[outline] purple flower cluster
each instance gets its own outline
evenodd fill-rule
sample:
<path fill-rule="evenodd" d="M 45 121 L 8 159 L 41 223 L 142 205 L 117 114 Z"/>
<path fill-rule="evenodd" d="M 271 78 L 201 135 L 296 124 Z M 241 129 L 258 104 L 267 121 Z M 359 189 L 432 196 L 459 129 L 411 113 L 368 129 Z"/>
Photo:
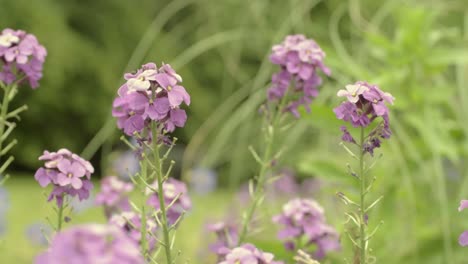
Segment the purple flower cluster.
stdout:
<path fill-rule="evenodd" d="M 43 155 L 39 157 L 39 160 L 45 161 L 45 165 L 37 170 L 34 177 L 43 188 L 53 183 L 53 190 L 49 196 L 48 201 L 50 201 L 55 198 L 58 206 L 62 206 L 64 195 L 68 194 L 70 197 L 78 196 L 80 200 L 87 199 L 93 186 L 92 182 L 90 181 L 91 175 L 94 171 L 93 167 L 90 163 L 79 156 L 66 149 L 60 149 L 59 151 L 55 152 L 44 151 Z"/>
<path fill-rule="evenodd" d="M 45 48 L 41 45 L 39 43 L 36 37 L 21 30 L 13 30 L 8 28 L 3 30 L 0 36 L 0 62 L 4 65 L 0 65 L 0 80 L 7 84 L 10 84 L 18 80 L 27 79 L 32 88 L 38 88 L 38 82 L 42 77 L 42 70 L 47 52 Z"/>
<path fill-rule="evenodd" d="M 459 237 L 459 244 L 462 246 L 468 246 L 468 231 L 464 231 Z M 464 210 L 464 209 L 468 208 L 468 200 L 462 200 L 458 209 L 460 211 Z"/>
<path fill-rule="evenodd" d="M 163 191 L 166 208 L 166 212 L 169 225 L 174 225 L 182 215 L 185 212 L 190 210 L 192 206 L 191 200 L 188 194 L 187 188 L 185 183 L 172 178 L 168 178 L 163 184 Z M 160 209 L 160 202 L 158 198 L 158 185 L 156 181 L 151 185 L 152 189 L 148 188 L 147 187 L 146 194 L 151 196 L 147 199 L 147 204 L 152 206 L 156 209 Z M 156 192 L 152 191 L 156 189 Z"/>
<path fill-rule="evenodd" d="M 270 58 L 271 62 L 281 66 L 281 70 L 272 76 L 272 85 L 268 91 L 268 99 L 271 101 L 276 100 L 280 100 L 287 95 L 289 86 L 294 85 L 293 93 L 297 95 L 298 99 L 291 101 L 285 108 L 295 116 L 299 118 L 298 106 L 303 105 L 309 112 L 311 100 L 319 94 L 317 88 L 322 81 L 318 74 L 318 68 L 327 75 L 331 74 L 330 70 L 325 66 L 323 62 L 325 54 L 317 43 L 312 39 L 308 39 L 303 35 L 291 35 L 286 37 L 281 44 L 273 46 Z"/>
<path fill-rule="evenodd" d="M 214 253 L 219 255 L 226 251 L 226 248 L 232 248 L 238 244 L 239 237 L 237 225 L 221 221 L 207 225 L 207 231 L 216 233 L 217 241 L 209 246 L 210 250 Z"/>
<path fill-rule="evenodd" d="M 274 255 L 270 253 L 263 252 L 255 247 L 254 245 L 250 244 L 243 244 L 245 245 L 231 249 L 226 249 L 225 255 L 222 261 L 218 262 L 218 264 L 278 264 L 283 264 L 283 262 L 274 260 Z"/>
<path fill-rule="evenodd" d="M 96 196 L 96 204 L 104 206 L 107 217 L 110 217 L 113 213 L 122 211 L 126 211 L 130 210 L 130 206 L 129 202 L 128 195 L 133 189 L 133 185 L 134 184 L 122 181 L 117 177 L 115 176 L 109 176 L 101 179 L 101 191 Z"/>
<path fill-rule="evenodd" d="M 323 208 L 319 204 L 312 200 L 306 199 L 294 199 L 283 205 L 283 210 L 281 214 L 273 217 L 274 222 L 283 226 L 283 228 L 278 234 L 278 236 L 281 240 L 285 240 L 285 247 L 289 250 L 305 249 L 315 244 L 317 249 L 314 253 L 315 258 L 320 259 L 324 257 L 328 252 L 338 250 L 340 249 L 339 235 L 334 228 L 326 224 Z M 305 245 L 296 245 L 295 242 L 299 240 L 306 240 Z M 300 246 L 303 248 L 298 248 Z"/>
<path fill-rule="evenodd" d="M 124 231 L 131 239 L 140 244 L 142 238 L 141 233 L 141 215 L 131 211 L 127 211 L 119 214 L 115 214 L 110 218 L 109 223 L 118 227 Z M 156 242 L 154 235 L 157 230 L 157 223 L 153 220 L 151 216 L 148 216 L 146 222 L 146 229 L 148 233 L 146 237 L 149 247 L 150 252 L 155 248 Z"/>
<path fill-rule="evenodd" d="M 119 128 L 123 130 L 125 134 L 132 136 L 135 132 L 140 133 L 153 121 L 158 122 L 159 128 L 167 132 L 172 132 L 177 127 L 184 127 L 187 117 L 186 112 L 180 108 L 182 103 L 190 105 L 190 97 L 183 86 L 180 85 L 182 78 L 173 70 L 169 64 L 164 64 L 158 69 L 154 63 L 149 63 L 144 65 L 135 73 L 127 73 L 124 77 L 127 81 L 118 89 L 118 96 L 114 101 L 112 115 L 118 119 L 117 124 Z"/>
<path fill-rule="evenodd" d="M 143 264 L 145 262 L 141 255 L 137 244 L 118 228 L 114 226 L 94 224 L 85 225 L 74 227 L 59 233 L 54 237 L 48 250 L 36 258 L 35 264 L 61 264 L 65 263 L 74 264 L 90 263 L 113 264 Z"/>
<path fill-rule="evenodd" d="M 372 155 L 374 149 L 380 147 L 381 139 L 390 137 L 392 133 L 389 126 L 389 111 L 386 103 L 393 104 L 394 99 L 392 95 L 381 90 L 380 90 L 378 86 L 369 84 L 365 82 L 359 81 L 354 84 L 346 86 L 346 90 L 341 90 L 336 94 L 341 97 L 346 97 L 347 100 L 334 109 L 337 118 L 345 121 L 351 123 L 353 127 L 368 127 L 376 118 L 381 117 L 383 121 L 376 126 L 369 134 L 362 146 L 364 150 Z M 357 143 L 345 127 L 340 127 L 343 133 L 342 140 L 351 143 Z"/>

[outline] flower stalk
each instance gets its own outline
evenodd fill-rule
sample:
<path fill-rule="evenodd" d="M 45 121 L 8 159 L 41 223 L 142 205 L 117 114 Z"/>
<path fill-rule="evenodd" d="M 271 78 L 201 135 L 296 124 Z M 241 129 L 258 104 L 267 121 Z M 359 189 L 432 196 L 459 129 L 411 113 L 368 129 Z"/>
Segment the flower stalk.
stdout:
<path fill-rule="evenodd" d="M 264 189 L 267 178 L 266 176 L 269 168 L 271 167 L 271 161 L 273 157 L 273 145 L 274 145 L 276 129 L 280 120 L 281 115 L 283 111 L 287 96 L 285 95 L 281 100 L 277 109 L 274 115 L 273 120 L 267 127 L 265 134 L 265 150 L 263 156 L 259 161 L 260 165 L 260 170 L 257 179 L 256 185 L 253 193 L 252 202 L 246 213 L 243 218 L 241 230 L 239 235 L 238 246 L 244 242 L 248 229 L 249 225 L 258 206 L 261 202 L 263 198 L 264 193 Z M 258 160 L 258 155 L 254 155 Z M 256 152 L 252 150 L 253 154 Z"/>
<path fill-rule="evenodd" d="M 63 222 L 63 221 L 64 203 L 62 202 L 59 206 L 58 204 L 57 215 L 57 225 L 56 232 L 59 233 L 61 231 Z M 62 199 L 64 198 L 62 194 Z"/>
<path fill-rule="evenodd" d="M 164 178 L 165 178 L 162 171 L 162 165 L 163 161 L 160 156 L 160 146 L 157 141 L 159 133 L 158 133 L 157 129 L 153 128 L 153 155 L 155 163 L 158 191 L 158 196 L 160 207 L 161 213 L 161 217 L 160 221 L 162 226 L 163 237 L 166 259 L 168 264 L 172 264 L 171 245 L 170 235 L 169 233 L 170 229 L 167 217 L 166 207 L 163 188 Z"/>
<path fill-rule="evenodd" d="M 380 147 L 383 139 L 389 139 L 392 133 L 389 124 L 389 110 L 386 104 L 393 104 L 394 99 L 392 95 L 381 90 L 378 86 L 370 84 L 366 82 L 359 81 L 354 84 L 346 85 L 346 90 L 339 90 L 337 94 L 340 97 L 346 97 L 346 101 L 342 102 L 340 106 L 336 107 L 334 111 L 338 119 L 351 123 L 353 127 L 360 128 L 360 135 L 356 141 L 345 125 L 339 129 L 343 132 L 341 145 L 353 158 L 358 160 L 359 166 L 357 174 L 348 164 L 348 172 L 351 176 L 359 181 L 359 201 L 355 202 L 339 191 L 338 195 L 346 205 L 351 205 L 357 207 L 357 211 L 346 212 L 347 222 L 355 225 L 358 230 L 356 235 L 353 228 L 347 232 L 351 241 L 355 245 L 354 256 L 354 264 L 365 264 L 371 261 L 368 253 L 369 249 L 368 245 L 369 241 L 374 235 L 382 222 L 368 235 L 368 215 L 370 210 L 374 207 L 382 200 L 383 196 L 380 197 L 367 206 L 366 197 L 369 193 L 376 178 L 374 177 L 370 180 L 367 179 L 366 174 L 375 164 L 375 162 L 366 167 L 365 161 L 365 157 L 367 153 L 372 157 L 374 156 L 374 150 Z M 343 143 L 346 142 L 356 146 L 360 152 L 356 155 Z M 375 124 L 367 135 L 366 130 L 371 124 Z M 383 121 L 376 121 L 379 117 Z"/>
<path fill-rule="evenodd" d="M 360 210 L 359 208 L 360 216 L 360 259 L 362 264 L 366 263 L 366 253 L 367 249 L 366 232 L 366 214 L 365 210 L 366 206 L 365 204 L 366 190 L 366 178 L 364 164 L 364 156 L 365 152 L 362 147 L 364 143 L 364 127 L 361 127 L 360 140 L 360 144 L 359 142 L 360 147 L 359 164 L 359 170 L 360 192 Z"/>

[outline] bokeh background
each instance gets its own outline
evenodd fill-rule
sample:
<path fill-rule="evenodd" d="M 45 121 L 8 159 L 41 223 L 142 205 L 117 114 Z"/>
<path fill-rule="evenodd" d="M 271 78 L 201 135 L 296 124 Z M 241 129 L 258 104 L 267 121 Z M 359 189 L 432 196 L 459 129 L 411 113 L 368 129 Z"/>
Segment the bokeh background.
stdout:
<path fill-rule="evenodd" d="M 194 210 L 187 217 L 178 235 L 183 258 L 195 263 L 210 263 L 204 226 L 207 221 L 228 217 L 233 208 L 239 208 L 237 190 L 248 179 L 254 175 L 257 168 L 247 149 L 250 144 L 261 149 L 258 107 L 265 99 L 265 93 L 271 74 L 277 69 L 268 60 L 270 48 L 289 34 L 300 33 L 315 39 L 327 54 L 325 62 L 333 71 L 332 76 L 324 80 L 320 95 L 312 106 L 312 114 L 304 113 L 281 141 L 287 147 L 279 166 L 291 169 L 300 180 L 311 179 L 318 183 L 306 197 L 314 197 L 326 208 L 329 221 L 342 232 L 344 223 L 343 207 L 334 196 L 337 191 L 353 192 L 353 181 L 345 172 L 349 158 L 339 146 L 340 126 L 331 109 L 338 104 L 335 93 L 346 84 L 365 79 L 396 96 L 391 119 L 394 136 L 380 149 L 383 154 L 372 173 L 377 177 L 375 193 L 385 195 L 384 202 L 377 207 L 371 218 L 375 226 L 381 219 L 385 222 L 374 238 L 372 248 L 380 263 L 466 263 L 467 250 L 457 245 L 458 235 L 468 227 L 468 215 L 457 211 L 459 200 L 468 197 L 468 6 L 467 0 L 324 0 L 256 1 L 238 0 L 65 0 L 0 0 L 0 27 L 23 29 L 36 35 L 49 52 L 38 90 L 21 89 L 15 104 L 27 103 L 29 107 L 15 133 L 19 143 L 12 151 L 16 159 L 11 170 L 12 177 L 0 191 L 1 240 L 0 263 L 30 263 L 44 243 L 39 225 L 52 210 L 32 176 L 40 164 L 37 158 L 44 149 L 53 150 L 65 147 L 90 159 L 97 169 L 96 178 L 118 172 L 118 164 L 132 166 L 110 113 L 111 105 L 124 73 L 148 61 L 169 63 L 184 77 L 184 85 L 192 96 L 187 127 L 176 131 L 179 143 L 174 153 L 178 166 L 173 176 L 184 179 L 193 186 Z M 275 227 L 266 225 L 267 232 L 260 233 L 255 240 L 260 247 L 286 258 L 290 257 L 274 239 Z M 104 220 L 101 209 L 78 204 L 72 223 Z M 350 245 L 343 235 L 344 250 L 323 263 L 342 263 L 344 257 L 351 256 Z M 287 194 L 269 203 L 265 218 L 277 213 Z"/>

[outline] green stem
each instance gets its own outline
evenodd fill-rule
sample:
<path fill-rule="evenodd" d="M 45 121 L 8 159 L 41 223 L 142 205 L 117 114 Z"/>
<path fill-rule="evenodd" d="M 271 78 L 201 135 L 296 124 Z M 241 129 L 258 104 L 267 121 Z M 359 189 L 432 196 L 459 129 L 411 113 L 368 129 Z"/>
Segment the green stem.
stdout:
<path fill-rule="evenodd" d="M 157 141 L 158 137 L 157 127 L 153 127 L 153 152 L 155 164 L 157 170 L 156 175 L 157 173 L 158 191 L 158 196 L 160 205 L 161 215 L 161 220 L 163 235 L 164 246 L 166 255 L 167 264 L 172 264 L 171 247 L 171 243 L 169 235 L 169 229 L 166 212 L 166 208 L 163 189 L 164 176 L 162 172 L 162 163 L 160 155 L 160 149 L 159 145 Z"/>
<path fill-rule="evenodd" d="M 58 209 L 57 216 L 58 214 L 57 223 L 57 233 L 61 231 L 62 227 L 63 219 L 64 203 L 64 197 L 62 194 L 62 202 Z"/>
<path fill-rule="evenodd" d="M 8 112 L 9 99 L 9 95 L 14 86 L 15 85 L 7 85 L 1 87 L 4 88 L 4 95 L 1 107 L 0 114 L 0 139 L 3 134 L 4 134 L 6 125 L 6 120 Z M 0 140 L 0 151 L 1 154 L 2 149 L 3 140 Z M 0 154 L 0 158 L 2 155 Z"/>
<path fill-rule="evenodd" d="M 144 189 L 146 188 L 146 186 L 144 182 L 142 182 L 147 180 L 147 163 L 144 159 L 142 163 L 141 161 L 141 175 L 142 179 L 141 180 L 142 196 L 141 217 L 141 224 L 140 228 L 141 238 L 141 244 L 140 244 L 143 257 L 147 258 L 146 257 L 146 255 L 148 248 L 147 238 L 146 221 L 146 214 L 145 207 L 146 197 Z M 141 154 L 145 156 L 145 153 Z"/>
<path fill-rule="evenodd" d="M 361 130 L 360 143 L 360 154 L 359 158 L 360 166 L 359 164 L 360 187 L 360 264 L 366 264 L 366 235 L 365 204 L 366 179 L 364 171 L 364 155 L 365 153 L 363 148 L 364 140 L 364 129 L 362 126 Z"/>
<path fill-rule="evenodd" d="M 275 134 L 276 127 L 278 123 L 286 101 L 287 94 L 285 94 L 282 99 L 276 111 L 273 119 L 272 124 L 267 127 L 266 135 L 265 150 L 261 161 L 261 165 L 258 177 L 253 196 L 253 201 L 246 214 L 243 218 L 241 231 L 239 235 L 238 245 L 240 245 L 244 242 L 248 229 L 248 227 L 252 219 L 258 205 L 263 194 L 267 171 L 270 166 L 272 157 L 272 151 L 274 142 Z"/>

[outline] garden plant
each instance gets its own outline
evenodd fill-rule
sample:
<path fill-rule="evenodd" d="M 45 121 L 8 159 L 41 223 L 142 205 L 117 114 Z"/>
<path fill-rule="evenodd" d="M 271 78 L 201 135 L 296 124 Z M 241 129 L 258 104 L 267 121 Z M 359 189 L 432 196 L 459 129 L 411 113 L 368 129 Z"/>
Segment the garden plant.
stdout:
<path fill-rule="evenodd" d="M 244 3 L 213 4 L 213 12 L 195 9 L 195 1 L 175 0 L 163 8 L 137 44 L 122 74 L 112 63 L 114 54 L 97 54 L 103 66 L 96 66 L 94 74 L 108 83 L 107 73 L 119 80 L 102 99 L 87 86 L 80 93 L 61 91 L 51 97 L 58 101 L 41 104 L 36 97 L 48 102 L 47 84 L 66 79 L 69 70 L 58 71 L 48 60 L 58 60 L 56 39 L 41 37 L 51 35 L 25 25 L 26 30 L 8 25 L 0 31 L 0 237 L 0 263 L 12 263 L 19 254 L 12 249 L 24 250 L 26 258 L 18 262 L 42 264 L 136 264 L 153 263 L 284 264 L 465 263 L 468 231 L 464 231 L 463 215 L 468 207 L 467 145 L 466 106 L 468 9 L 446 28 L 437 23 L 441 14 L 424 5 L 407 3 L 400 6 L 391 1 L 365 8 L 364 1 L 290 1 L 289 12 L 280 12 L 284 6 L 263 1 L 246 5 L 251 9 L 240 29 L 219 33 L 218 29 L 232 21 L 216 14 L 226 5 L 231 5 L 228 10 L 241 12 Z M 4 230 L 12 223 L 3 219 L 23 199 L 29 211 L 16 211 L 15 218 L 31 225 L 24 233 L 31 245 L 26 249 Z M 225 67 L 222 86 L 214 95 L 201 93 L 197 80 L 218 78 L 219 62 Z M 59 117 L 64 103 L 81 108 L 87 96 L 96 102 L 85 107 L 106 110 L 84 110 L 64 123 Z M 176 56 L 164 56 L 173 48 L 159 32 L 181 37 L 190 48 Z M 34 142 L 35 135 L 42 137 L 39 130 L 21 131 L 39 117 L 41 126 L 49 127 L 47 140 Z M 193 14 L 203 30 L 197 33 L 185 31 L 189 23 L 178 12 Z M 319 22 L 329 21 L 327 30 L 309 30 L 311 11 Z M 193 37 L 205 31 L 218 33 L 197 43 Z M 211 49 L 217 49 L 217 63 L 202 58 Z M 83 52 L 82 62 L 84 69 L 94 56 Z M 159 38 L 166 49 L 151 50 L 151 46 Z M 313 11 L 317 8 L 331 13 L 325 18 Z M 282 15 L 273 20 L 265 9 Z M 247 26 L 262 30 L 253 36 Z M 94 124 L 90 132 L 81 119 Z M 204 24 L 204 19 L 216 19 L 219 23 Z M 115 28 L 126 36 L 127 27 Z M 27 171 L 23 178 L 15 175 L 22 170 Z M 88 45 L 107 45 L 105 40 Z M 73 79 L 80 83 L 83 77 L 78 74 Z M 79 28 L 71 19 L 67 26 Z M 255 63 L 243 63 L 247 56 Z M 104 118 L 95 122 L 95 114 Z M 93 89 L 101 89 L 97 81 Z"/>

